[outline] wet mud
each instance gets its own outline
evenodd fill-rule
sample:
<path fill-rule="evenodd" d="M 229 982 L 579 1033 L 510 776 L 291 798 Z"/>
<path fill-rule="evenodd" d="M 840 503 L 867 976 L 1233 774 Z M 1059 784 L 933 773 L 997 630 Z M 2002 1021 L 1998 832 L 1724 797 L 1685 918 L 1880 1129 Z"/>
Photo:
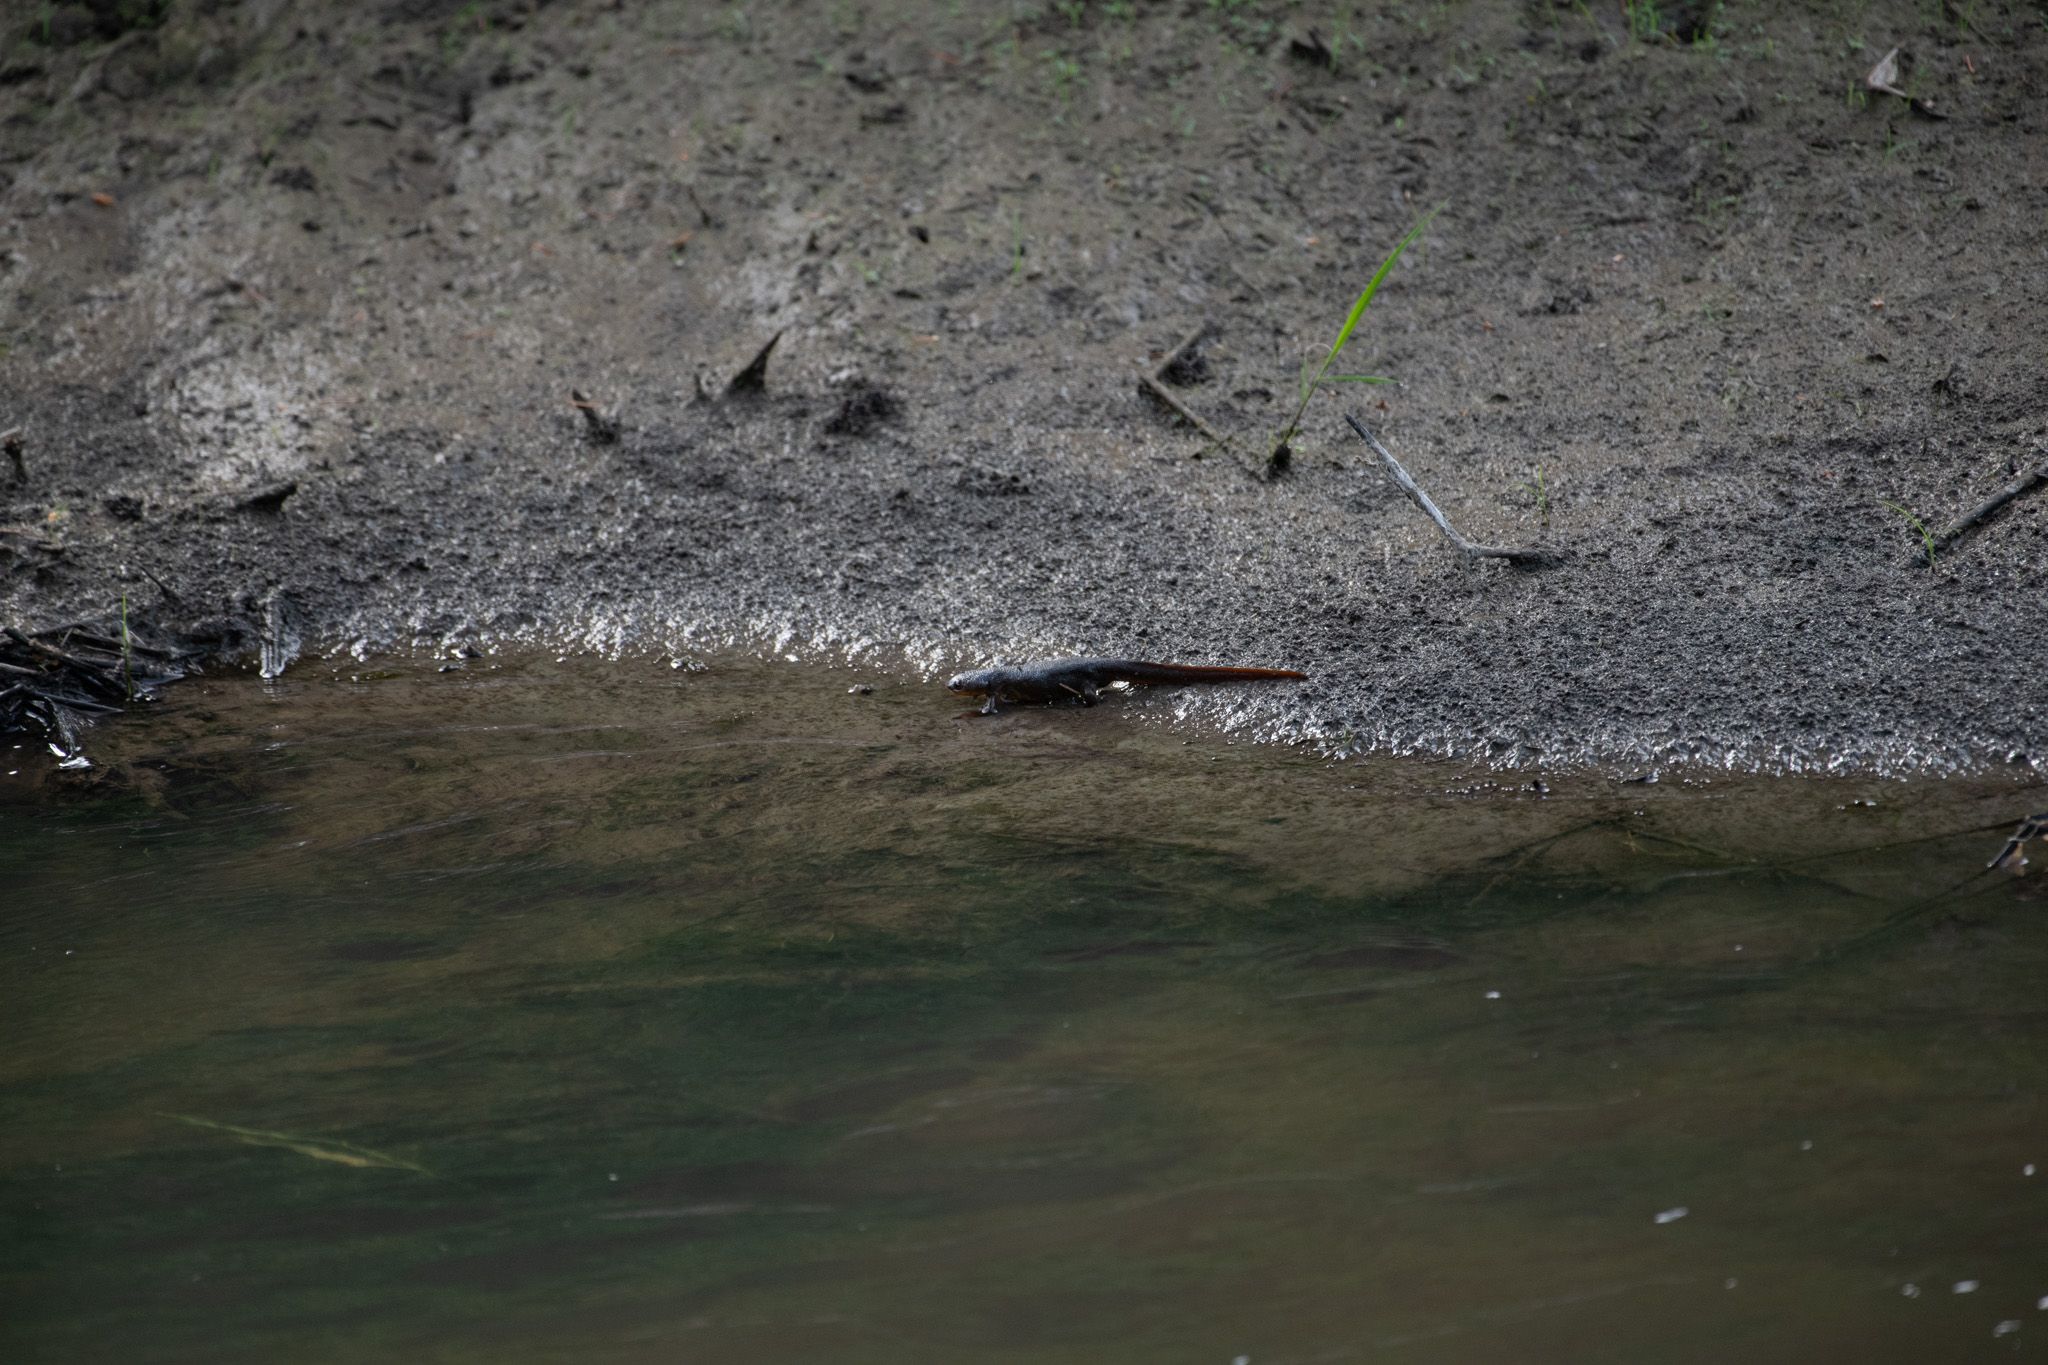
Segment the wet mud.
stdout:
<path fill-rule="evenodd" d="M 2048 36 L 2036 6 L 1094 3 L 397 4 L 244 3 L 9 13 L 0 72 L 0 426 L 21 431 L 19 459 L 0 466 L 0 617 L 26 630 L 115 614 L 283 668 L 294 652 L 523 643 L 661 654 L 725 643 L 924 673 L 1066 652 L 1302 669 L 1307 685 L 1186 697 L 1181 717 L 1342 751 L 1443 752 L 1510 762 L 1928 771 L 2040 764 L 2048 727 L 2040 590 L 2048 498 L 2029 490 L 1936 551 L 1928 541 L 2043 464 Z M 1392 379 L 1313 401 L 1284 477 L 1257 477 L 1298 381 L 1388 248 L 1432 206 L 1446 206 L 1383 288 L 1340 367 Z M 1461 559 L 1344 425 L 1362 415 L 1466 535 L 1554 552 L 1536 568 Z M 1162 382 L 1227 443 L 1196 434 L 1139 382 L 1199 327 Z M 1865 83 L 1893 46 L 1904 100 Z"/>

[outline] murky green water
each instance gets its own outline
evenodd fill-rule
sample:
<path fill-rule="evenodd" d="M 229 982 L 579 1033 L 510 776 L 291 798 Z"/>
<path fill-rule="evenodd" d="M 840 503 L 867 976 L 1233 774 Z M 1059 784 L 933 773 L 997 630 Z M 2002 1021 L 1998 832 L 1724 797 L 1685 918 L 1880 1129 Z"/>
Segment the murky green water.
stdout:
<path fill-rule="evenodd" d="M 2010 783 L 1544 780 L 1404 763 L 1353 765 L 1175 736 L 1144 700 L 967 722 L 943 693 L 814 668 L 478 663 L 463 672 L 300 669 L 284 687 L 204 680 L 98 738 L 97 753 L 135 765 L 129 790 L 0 804 L 0 1355 L 9 1360 L 1403 1361 L 1929 1360 L 2048 1349 L 2048 906 L 2035 879 L 1972 877 L 2041 792 Z"/>

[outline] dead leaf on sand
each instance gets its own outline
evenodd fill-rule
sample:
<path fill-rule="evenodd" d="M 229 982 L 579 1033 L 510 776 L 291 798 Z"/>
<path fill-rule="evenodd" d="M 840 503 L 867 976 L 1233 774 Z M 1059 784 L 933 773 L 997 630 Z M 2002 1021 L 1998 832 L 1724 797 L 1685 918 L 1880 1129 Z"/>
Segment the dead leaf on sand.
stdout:
<path fill-rule="evenodd" d="M 1884 55 L 1865 77 L 1866 88 L 1874 92 L 1889 94 L 1906 101 L 1913 110 L 1929 118 L 1944 119 L 1948 116 L 1933 109 L 1927 100 L 1911 95 L 1899 85 L 1901 77 L 1901 48 L 1895 46 Z"/>

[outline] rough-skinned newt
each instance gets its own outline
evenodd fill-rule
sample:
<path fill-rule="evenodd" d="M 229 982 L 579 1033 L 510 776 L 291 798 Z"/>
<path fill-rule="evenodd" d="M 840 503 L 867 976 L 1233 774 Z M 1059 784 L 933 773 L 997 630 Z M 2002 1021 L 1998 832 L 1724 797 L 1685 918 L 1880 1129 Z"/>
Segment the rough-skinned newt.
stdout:
<path fill-rule="evenodd" d="M 981 714 L 994 714 L 1000 702 L 1044 703 L 1073 698 L 1086 705 L 1095 703 L 1102 688 L 1116 683 L 1157 685 L 1303 679 L 1308 675 L 1285 669 L 1185 665 L 1110 658 L 1055 659 L 965 672 L 952 677 L 945 685 L 956 694 L 986 696 Z"/>

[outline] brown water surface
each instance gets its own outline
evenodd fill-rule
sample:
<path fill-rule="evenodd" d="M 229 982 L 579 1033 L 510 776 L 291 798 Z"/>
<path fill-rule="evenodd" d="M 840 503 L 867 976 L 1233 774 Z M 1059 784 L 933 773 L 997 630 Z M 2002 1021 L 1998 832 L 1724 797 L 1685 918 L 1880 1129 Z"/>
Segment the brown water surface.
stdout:
<path fill-rule="evenodd" d="M 1152 697 L 970 720 L 936 689 L 821 667 L 475 660 L 467 667 L 306 665 L 281 686 L 214 678 L 95 736 L 95 755 L 120 778 L 85 796 L 36 796 L 17 775 L 0 792 L 0 1351 L 9 1360 L 1439 1361 L 1932 1360 L 2048 1343 L 2048 1114 L 2048 932 L 2036 879 L 1974 875 L 2040 793 L 2006 779 L 1945 783 L 1490 773 L 1405 760 L 1351 763 L 1185 736 Z"/>

